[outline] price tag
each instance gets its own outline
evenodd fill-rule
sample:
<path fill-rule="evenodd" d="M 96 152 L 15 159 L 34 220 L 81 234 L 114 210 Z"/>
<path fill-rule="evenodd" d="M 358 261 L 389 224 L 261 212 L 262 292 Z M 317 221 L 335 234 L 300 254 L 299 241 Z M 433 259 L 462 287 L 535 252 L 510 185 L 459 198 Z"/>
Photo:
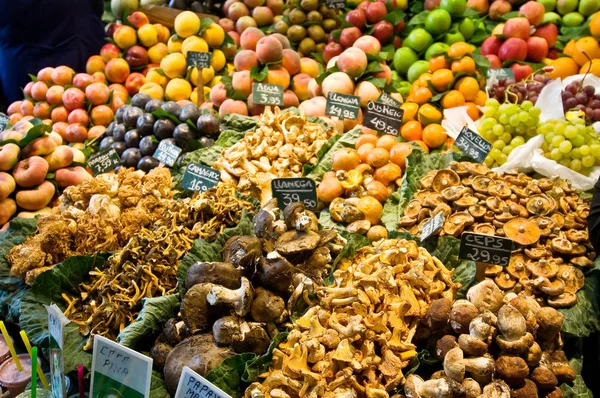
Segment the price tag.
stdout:
<path fill-rule="evenodd" d="M 282 106 L 284 105 L 283 98 L 284 89 L 282 85 L 278 85 L 263 83 L 253 83 L 252 96 L 253 102 L 254 104 L 265 105 Z"/>
<path fill-rule="evenodd" d="M 455 140 L 454 145 L 467 155 L 477 162 L 482 163 L 492 149 L 492 144 L 491 144 L 483 138 L 465 126 L 461 131 Z"/>
<path fill-rule="evenodd" d="M 205 52 L 199 52 L 187 51 L 187 66 L 190 67 L 209 68 L 211 65 L 211 53 Z"/>
<path fill-rule="evenodd" d="M 385 92 L 382 92 L 377 101 L 378 102 L 398 108 L 400 108 L 402 104 L 399 101 L 394 98 L 389 94 Z"/>
<path fill-rule="evenodd" d="M 64 326 L 68 324 L 69 320 L 65 317 L 63 313 L 56 304 L 51 304 L 50 306 L 44 305 L 48 313 L 50 360 L 51 382 L 51 396 L 54 398 L 62 398 L 66 396 L 66 388 L 64 380 L 64 358 L 63 354 L 64 338 Z"/>
<path fill-rule="evenodd" d="M 360 97 L 352 95 L 336 93 L 337 92 L 329 92 L 328 94 L 325 113 L 330 116 L 338 117 L 342 119 L 347 119 L 354 120 L 358 119 L 360 104 Z"/>
<path fill-rule="evenodd" d="M 175 394 L 175 398 L 232 398 L 230 396 L 188 367 L 184 366 L 180 377 L 177 389 Z"/>
<path fill-rule="evenodd" d="M 148 398 L 150 394 L 150 387 L 153 358 L 148 357 L 101 336 L 94 336 L 90 398 L 118 397 L 123 398 Z"/>
<path fill-rule="evenodd" d="M 88 159 L 88 165 L 92 171 L 94 175 L 98 175 L 114 169 L 117 165 L 121 164 L 121 160 L 118 154 L 114 148 L 109 148 L 96 154 Z"/>
<path fill-rule="evenodd" d="M 513 242 L 511 239 L 489 235 L 464 232 L 461 237 L 459 252 L 459 258 L 493 265 L 508 266 L 510 262 L 511 253 L 513 248 Z"/>
<path fill-rule="evenodd" d="M 331 9 L 342 9 L 346 7 L 346 0 L 325 0 L 325 6 Z"/>
<path fill-rule="evenodd" d="M 423 226 L 421 233 L 421 241 L 425 240 L 439 230 L 443 226 L 444 222 L 444 214 L 440 211 L 433 217 L 428 220 Z"/>
<path fill-rule="evenodd" d="M 206 166 L 195 163 L 191 163 L 187 165 L 181 184 L 182 188 L 194 191 L 203 192 L 217 185 L 220 179 L 220 173 L 219 171 Z"/>
<path fill-rule="evenodd" d="M 363 125 L 376 130 L 382 133 L 398 136 L 402 121 L 404 110 L 385 104 L 373 101 L 368 101 L 367 110 L 364 117 Z"/>
<path fill-rule="evenodd" d="M 178 147 L 163 140 L 160 143 L 157 149 L 153 155 L 154 158 L 158 160 L 162 163 L 170 167 L 173 167 L 182 151 L 182 149 Z"/>
<path fill-rule="evenodd" d="M 510 68 L 491 68 L 487 70 L 487 78 L 490 79 L 494 79 L 499 80 L 503 78 L 509 78 L 514 79 L 514 73 L 512 69 Z"/>
<path fill-rule="evenodd" d="M 317 206 L 316 183 L 311 178 L 300 177 L 302 178 L 278 178 L 272 180 L 271 185 L 273 195 L 278 201 L 278 205 L 282 208 L 294 202 L 302 202 L 307 209 L 315 209 Z"/>
<path fill-rule="evenodd" d="M 9 118 L 5 115 L 4 114 L 0 114 L 0 132 L 4 131 L 9 122 Z"/>

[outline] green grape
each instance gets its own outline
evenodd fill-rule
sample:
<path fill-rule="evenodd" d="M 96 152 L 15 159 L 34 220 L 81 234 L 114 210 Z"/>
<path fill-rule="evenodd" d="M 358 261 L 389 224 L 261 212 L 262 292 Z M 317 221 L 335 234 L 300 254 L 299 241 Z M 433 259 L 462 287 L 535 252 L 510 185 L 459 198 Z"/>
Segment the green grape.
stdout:
<path fill-rule="evenodd" d="M 537 124 L 538 122 L 539 121 L 533 118 L 529 118 L 525 123 L 526 126 L 531 127 Z"/>
<path fill-rule="evenodd" d="M 506 125 L 509 121 L 509 116 L 507 114 L 503 113 L 498 117 L 498 121 L 503 124 Z"/>
<path fill-rule="evenodd" d="M 558 149 L 559 149 L 561 153 L 565 154 L 571 151 L 572 149 L 572 145 L 570 141 L 563 141 L 558 145 Z"/>
<path fill-rule="evenodd" d="M 568 167 L 570 167 L 570 164 L 571 160 L 567 158 L 564 158 L 560 160 L 559 163 L 560 164 L 563 166 Z"/>
<path fill-rule="evenodd" d="M 582 155 L 580 153 L 579 148 L 574 148 L 565 155 L 573 159 L 581 159 L 582 157 Z"/>
<path fill-rule="evenodd" d="M 559 135 L 564 135 L 565 130 L 567 126 L 565 123 L 560 123 L 556 125 L 554 129 L 554 132 Z"/>
<path fill-rule="evenodd" d="M 571 121 L 574 125 L 581 125 L 585 126 L 585 120 L 580 118 L 577 118 Z"/>
<path fill-rule="evenodd" d="M 598 139 L 592 138 L 591 138 L 588 143 L 590 145 L 600 145 L 600 141 L 596 140 Z"/>
<path fill-rule="evenodd" d="M 518 117 L 520 122 L 525 123 L 530 117 L 528 113 L 523 111 L 522 111 L 518 113 Z"/>
<path fill-rule="evenodd" d="M 541 109 L 536 107 L 534 107 L 529 110 L 530 115 L 534 117 L 534 118 L 538 118 L 541 114 Z"/>
<path fill-rule="evenodd" d="M 514 115 L 510 117 L 509 121 L 510 125 L 514 127 L 518 126 L 520 122 L 519 119 L 518 115 Z"/>
<path fill-rule="evenodd" d="M 491 117 L 495 116 L 497 111 L 495 107 L 492 107 L 486 106 L 483 113 L 485 117 Z"/>
<path fill-rule="evenodd" d="M 600 158 L 595 158 L 595 166 L 600 166 Z"/>
<path fill-rule="evenodd" d="M 507 155 L 503 154 L 501 154 L 496 160 L 496 161 L 499 165 L 503 165 L 507 160 L 508 159 Z"/>
<path fill-rule="evenodd" d="M 526 100 L 521 103 L 521 108 L 526 111 L 530 110 L 533 106 L 533 103 L 530 101 L 528 100 Z"/>
<path fill-rule="evenodd" d="M 551 144 L 548 144 L 546 148 L 547 148 L 548 151 L 552 151 L 555 147 Z"/>
<path fill-rule="evenodd" d="M 541 148 L 544 152 L 548 152 L 552 150 L 553 148 L 554 147 L 550 144 L 545 143 L 547 142 L 543 142 L 541 146 Z"/>
<path fill-rule="evenodd" d="M 512 151 L 515 148 L 511 145 L 507 145 L 502 149 L 502 153 L 506 155 L 509 155 Z"/>
<path fill-rule="evenodd" d="M 497 149 L 498 148 L 494 148 L 490 151 L 489 155 L 492 159 L 497 160 L 500 155 L 502 155 L 502 154 L 501 150 Z"/>
<path fill-rule="evenodd" d="M 577 134 L 577 128 L 574 126 L 567 126 L 565 130 L 564 135 L 566 138 L 570 139 L 574 138 Z"/>
<path fill-rule="evenodd" d="M 580 151 L 581 155 L 586 156 L 590 154 L 591 153 L 591 149 L 589 145 L 581 145 L 579 149 L 580 149 Z"/>
<path fill-rule="evenodd" d="M 563 155 L 558 148 L 554 148 L 551 152 L 550 156 L 552 160 L 558 161 L 562 159 Z"/>
<path fill-rule="evenodd" d="M 512 135 L 509 133 L 503 133 L 499 138 L 505 142 L 507 145 L 512 139 Z"/>
<path fill-rule="evenodd" d="M 590 147 L 592 155 L 597 158 L 600 158 L 600 144 L 591 144 Z"/>
<path fill-rule="evenodd" d="M 499 136 L 503 134 L 504 130 L 504 128 L 502 124 L 495 124 L 492 130 L 494 135 Z"/>
<path fill-rule="evenodd" d="M 588 156 L 584 156 L 581 160 L 582 165 L 587 168 L 592 167 L 595 165 L 595 159 L 593 156 L 589 155 Z"/>
<path fill-rule="evenodd" d="M 583 136 L 586 135 L 587 135 L 588 128 L 584 125 L 576 125 L 577 133 Z"/>
<path fill-rule="evenodd" d="M 564 136 L 559 135 L 555 135 L 550 142 L 556 147 L 560 145 L 565 140 Z"/>
<path fill-rule="evenodd" d="M 585 137 L 581 135 L 577 135 L 577 136 L 570 140 L 575 147 L 580 147 L 585 144 Z"/>
<path fill-rule="evenodd" d="M 517 136 L 513 138 L 510 143 L 513 147 L 516 147 L 524 144 L 525 142 L 524 138 L 521 136 Z"/>
<path fill-rule="evenodd" d="M 486 101 L 485 106 L 488 107 L 496 107 L 500 106 L 499 102 L 496 99 L 492 98 L 487 100 Z"/>
<path fill-rule="evenodd" d="M 495 160 L 489 156 L 487 156 L 484 161 L 484 164 L 490 168 L 494 166 Z"/>
<path fill-rule="evenodd" d="M 549 133 L 544 135 L 544 138 L 546 142 L 551 143 L 553 138 L 555 137 L 555 134 L 552 132 Z"/>
<path fill-rule="evenodd" d="M 484 119 L 481 126 L 485 128 L 486 129 L 492 129 L 496 123 L 496 120 L 493 118 L 487 118 L 485 119 Z"/>
<path fill-rule="evenodd" d="M 506 143 L 504 141 L 500 140 L 495 140 L 492 145 L 494 149 L 495 148 L 501 150 L 506 146 Z"/>
<path fill-rule="evenodd" d="M 578 159 L 573 159 L 572 161 L 571 159 L 570 165 L 569 167 L 574 171 L 579 171 L 582 167 L 582 162 Z"/>
<path fill-rule="evenodd" d="M 517 129 L 515 129 L 518 134 L 524 134 L 528 131 L 527 126 L 520 124 L 520 125 L 515 128 Z"/>

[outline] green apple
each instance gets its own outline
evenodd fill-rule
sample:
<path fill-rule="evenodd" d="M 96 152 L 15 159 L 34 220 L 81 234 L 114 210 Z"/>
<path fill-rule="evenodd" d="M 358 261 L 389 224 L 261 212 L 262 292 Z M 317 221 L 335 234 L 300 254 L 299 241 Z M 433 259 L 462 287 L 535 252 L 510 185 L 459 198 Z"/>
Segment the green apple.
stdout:
<path fill-rule="evenodd" d="M 563 15 L 567 14 L 576 10 L 578 5 L 578 1 L 576 0 L 558 0 L 557 2 L 557 6 L 556 8 L 559 14 Z"/>
<path fill-rule="evenodd" d="M 447 44 L 438 42 L 433 44 L 427 49 L 427 50 L 425 54 L 425 59 L 428 61 L 432 58 L 438 55 L 445 54 L 448 50 L 449 46 Z"/>
<path fill-rule="evenodd" d="M 417 28 L 412 30 L 403 42 L 403 46 L 407 46 L 411 48 L 418 53 L 423 53 L 433 42 L 433 38 L 431 34 L 426 30 L 422 28 Z"/>
<path fill-rule="evenodd" d="M 557 0 L 537 0 L 538 3 L 541 3 L 544 7 L 546 12 L 549 12 L 554 11 L 557 5 Z"/>
<path fill-rule="evenodd" d="M 571 12 L 569 13 L 568 13 L 562 17 L 562 26 L 569 27 L 574 27 L 581 26 L 584 22 L 584 16 L 581 14 L 577 12 Z"/>
<path fill-rule="evenodd" d="M 472 19 L 468 18 L 464 18 L 459 24 L 458 30 L 464 37 L 467 41 L 472 38 L 475 32 L 475 24 Z"/>
<path fill-rule="evenodd" d="M 450 45 L 457 42 L 462 42 L 466 41 L 462 33 L 456 31 L 452 31 L 447 34 L 446 35 L 444 41 L 446 44 Z"/>
<path fill-rule="evenodd" d="M 599 0 L 580 0 L 579 6 L 578 9 L 579 13 L 586 17 L 590 16 L 600 10 L 600 4 Z"/>
<path fill-rule="evenodd" d="M 408 47 L 402 47 L 397 50 L 394 56 L 393 63 L 394 68 L 398 73 L 405 76 L 409 69 L 412 64 L 419 60 L 419 58 L 415 51 Z"/>
<path fill-rule="evenodd" d="M 427 73 L 429 70 L 429 66 L 428 62 L 423 60 L 419 60 L 412 65 L 410 67 L 407 74 L 407 80 L 411 83 L 418 79 L 423 73 Z"/>

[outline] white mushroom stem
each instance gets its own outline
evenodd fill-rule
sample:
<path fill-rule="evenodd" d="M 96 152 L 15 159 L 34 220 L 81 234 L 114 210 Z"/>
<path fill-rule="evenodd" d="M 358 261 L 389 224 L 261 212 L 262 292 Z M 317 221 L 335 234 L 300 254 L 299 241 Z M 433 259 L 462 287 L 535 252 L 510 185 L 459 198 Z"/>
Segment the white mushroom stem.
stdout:
<path fill-rule="evenodd" d="M 253 289 L 250 282 L 247 278 L 243 277 L 241 279 L 241 287 L 235 290 L 228 289 L 221 286 L 213 286 L 206 298 L 207 302 L 211 305 L 215 305 L 220 303 L 229 304 L 234 304 L 236 314 L 243 316 L 247 314 L 250 309 L 253 296 Z"/>

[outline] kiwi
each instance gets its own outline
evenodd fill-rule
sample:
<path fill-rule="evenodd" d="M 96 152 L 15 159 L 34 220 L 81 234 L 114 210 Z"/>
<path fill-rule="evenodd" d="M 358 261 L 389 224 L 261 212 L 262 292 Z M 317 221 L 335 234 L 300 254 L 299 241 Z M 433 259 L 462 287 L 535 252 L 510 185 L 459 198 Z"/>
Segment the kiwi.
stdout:
<path fill-rule="evenodd" d="M 306 37 L 307 33 L 305 28 L 303 26 L 299 25 L 293 25 L 288 29 L 287 34 L 288 39 L 289 39 L 294 42 L 298 42 L 302 40 Z"/>

